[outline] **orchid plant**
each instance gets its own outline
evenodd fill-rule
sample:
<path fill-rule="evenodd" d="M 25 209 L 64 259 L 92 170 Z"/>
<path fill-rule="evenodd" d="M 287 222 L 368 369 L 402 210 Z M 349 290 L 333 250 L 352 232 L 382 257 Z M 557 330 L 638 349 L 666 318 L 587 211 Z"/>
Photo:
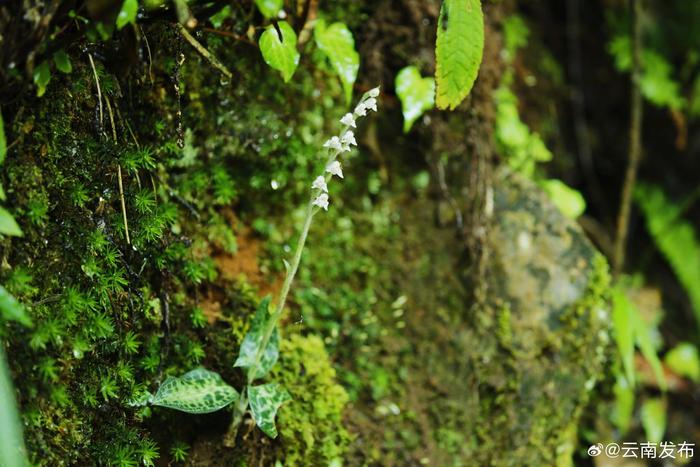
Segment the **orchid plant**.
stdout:
<path fill-rule="evenodd" d="M 214 412 L 235 402 L 232 423 L 226 441 L 232 445 L 244 416 L 249 409 L 257 426 L 270 437 L 275 438 L 277 434 L 275 423 L 276 414 L 280 406 L 292 398 L 287 391 L 277 383 L 255 384 L 267 375 L 279 358 L 279 322 L 283 314 L 287 297 L 299 266 L 313 218 L 321 210 L 327 211 L 330 203 L 328 185 L 334 177 L 343 178 L 342 164 L 339 158 L 343 153 L 351 151 L 353 146 L 357 146 L 354 131 L 360 118 L 365 116 L 371 111 L 377 112 L 377 100 L 380 91 L 377 86 L 364 94 L 352 113 L 348 113 L 341 118 L 342 130 L 323 144 L 325 155 L 323 173 L 315 177 L 310 186 L 311 193 L 301 231 L 290 263 L 285 261 L 286 275 L 273 311 L 269 310 L 271 300 L 268 296 L 260 302 L 252 321 L 251 326 L 242 343 L 234 366 L 246 369 L 246 385 L 240 392 L 223 381 L 219 374 L 202 368 L 195 369 L 178 378 L 170 377 L 165 380 L 155 394 L 146 393 L 129 404 L 133 406 L 155 405 L 197 414 Z"/>

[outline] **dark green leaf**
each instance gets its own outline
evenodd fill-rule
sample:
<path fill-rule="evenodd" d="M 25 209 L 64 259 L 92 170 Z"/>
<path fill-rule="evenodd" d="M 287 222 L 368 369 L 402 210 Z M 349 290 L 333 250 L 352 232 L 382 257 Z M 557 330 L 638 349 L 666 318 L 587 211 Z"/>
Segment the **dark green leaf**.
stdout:
<path fill-rule="evenodd" d="M 250 329 L 246 335 L 241 345 L 239 356 L 234 364 L 235 367 L 241 367 L 249 369 L 255 364 L 255 359 L 258 351 L 262 343 L 264 330 L 269 323 L 270 315 L 268 310 L 271 300 L 269 296 L 263 299 L 260 303 L 253 318 Z M 265 376 L 276 362 L 279 355 L 279 333 L 277 328 L 275 328 L 258 363 L 255 378 L 261 378 Z"/>
<path fill-rule="evenodd" d="M 53 58 L 57 69 L 63 73 L 68 74 L 72 72 L 72 65 L 69 57 L 64 50 L 60 50 L 55 52 Z"/>
<path fill-rule="evenodd" d="M 469 93 L 477 76 L 482 59 L 484 42 L 484 26 L 480 0 L 444 0 L 442 6 L 438 24 L 436 51 L 436 73 L 437 95 L 436 99 L 437 107 L 441 109 L 455 109 Z"/>
<path fill-rule="evenodd" d="M 191 371 L 178 378 L 170 377 L 162 384 L 153 398 L 153 405 L 166 407 L 190 413 L 199 414 L 214 412 L 228 405 L 238 399 L 239 395 L 235 389 L 224 382 L 219 374 L 202 368 Z"/>
<path fill-rule="evenodd" d="M 275 424 L 275 417 L 280 406 L 286 402 L 291 400 L 291 397 L 287 391 L 277 383 L 264 384 L 266 385 L 248 387 L 248 393 L 250 408 L 257 426 L 265 433 L 272 438 L 277 438 L 277 430 Z"/>
<path fill-rule="evenodd" d="M 279 22 L 278 24 L 281 34 L 281 38 L 274 26 L 268 26 L 261 36 L 259 42 L 261 52 L 266 63 L 271 67 L 279 71 L 282 75 L 284 81 L 287 82 L 291 79 L 299 63 L 299 54 L 296 47 L 297 43 L 297 38 L 296 34 L 290 25 L 286 22 Z"/>
<path fill-rule="evenodd" d="M 612 315 L 615 339 L 621 359 L 626 378 L 630 386 L 634 387 L 635 382 L 634 363 L 634 342 L 635 326 L 633 320 L 633 305 L 627 297 L 624 291 L 620 287 L 616 287 L 612 292 L 613 304 Z"/>
<path fill-rule="evenodd" d="M 33 79 L 34 83 L 37 87 L 37 96 L 39 97 L 43 96 L 49 83 L 51 79 L 51 74 L 49 64 L 46 60 L 37 66 L 34 70 Z"/>

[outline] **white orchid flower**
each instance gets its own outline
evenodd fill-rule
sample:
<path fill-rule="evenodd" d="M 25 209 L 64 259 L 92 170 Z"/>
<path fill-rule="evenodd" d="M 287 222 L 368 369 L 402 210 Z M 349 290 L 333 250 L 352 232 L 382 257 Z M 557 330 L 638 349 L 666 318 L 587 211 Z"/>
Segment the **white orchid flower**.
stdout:
<path fill-rule="evenodd" d="M 328 192 L 327 185 L 326 181 L 324 176 L 321 175 L 316 178 L 312 184 L 312 188 L 315 189 L 319 190 L 322 192 Z"/>
<path fill-rule="evenodd" d="M 331 149 L 340 150 L 342 149 L 341 143 L 339 138 L 337 137 L 339 136 L 333 136 L 332 138 L 328 140 L 324 143 L 323 147 Z"/>
<path fill-rule="evenodd" d="M 327 211 L 328 210 L 329 202 L 329 198 L 328 194 L 324 193 L 322 193 L 314 200 L 312 204 L 321 208 Z"/>
<path fill-rule="evenodd" d="M 342 136 L 341 141 L 341 143 L 345 145 L 353 145 L 357 146 L 357 144 L 353 131 L 349 130 Z"/>
<path fill-rule="evenodd" d="M 342 169 L 340 162 L 336 160 L 336 161 L 331 162 L 326 168 L 326 172 L 330 173 L 331 175 L 335 175 L 342 179 L 343 177 L 344 179 Z"/>
<path fill-rule="evenodd" d="M 356 128 L 356 124 L 355 119 L 352 113 L 346 113 L 340 121 L 342 124 L 351 127 Z"/>

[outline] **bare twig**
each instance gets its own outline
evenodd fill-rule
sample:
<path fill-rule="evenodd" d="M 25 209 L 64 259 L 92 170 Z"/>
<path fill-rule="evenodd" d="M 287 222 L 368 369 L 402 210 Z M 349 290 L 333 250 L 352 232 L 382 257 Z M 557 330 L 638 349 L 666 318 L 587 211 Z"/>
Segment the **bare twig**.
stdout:
<path fill-rule="evenodd" d="M 629 132 L 629 158 L 622 193 L 617 225 L 613 263 L 613 273 L 617 278 L 624 267 L 626 242 L 627 240 L 632 197 L 636 182 L 638 169 L 641 156 L 642 97 L 639 84 L 641 72 L 641 26 L 640 22 L 641 10 L 641 0 L 630 0 L 630 9 L 632 20 L 632 28 L 633 66 L 631 76 L 631 118 Z"/>
<path fill-rule="evenodd" d="M 212 54 L 194 38 L 184 26 L 178 23 L 177 26 L 179 31 L 184 38 L 206 59 L 216 68 L 228 78 L 230 79 L 232 77 L 232 73 Z"/>

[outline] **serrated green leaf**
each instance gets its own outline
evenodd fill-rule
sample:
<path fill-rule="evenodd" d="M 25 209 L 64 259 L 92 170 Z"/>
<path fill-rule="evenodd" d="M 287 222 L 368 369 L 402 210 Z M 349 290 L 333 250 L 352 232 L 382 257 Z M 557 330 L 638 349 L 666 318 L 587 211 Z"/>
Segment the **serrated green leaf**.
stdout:
<path fill-rule="evenodd" d="M 283 7 L 283 0 L 255 0 L 256 5 L 262 14 L 267 18 L 272 18 L 276 17 L 279 12 Z"/>
<path fill-rule="evenodd" d="M 662 399 L 658 398 L 652 398 L 645 401 L 640 410 L 640 418 L 645 431 L 646 440 L 652 443 L 658 443 L 662 441 L 666 428 L 666 405 Z"/>
<path fill-rule="evenodd" d="M 0 165 L 2 165 L 5 159 L 6 155 L 7 148 L 6 143 L 6 139 L 4 127 L 4 122 L 1 112 L 0 115 Z"/>
<path fill-rule="evenodd" d="M 690 343 L 686 342 L 682 342 L 672 349 L 665 355 L 664 360 L 665 364 L 673 371 L 678 374 L 687 377 L 696 382 L 700 382 L 700 358 L 697 347 Z"/>
<path fill-rule="evenodd" d="M 47 61 L 41 63 L 34 69 L 33 78 L 34 83 L 37 87 L 37 97 L 43 96 L 49 83 L 51 79 L 51 74 L 49 64 Z"/>
<path fill-rule="evenodd" d="M 23 234 L 19 226 L 12 215 L 5 209 L 0 206 L 0 234 L 11 236 L 22 236 Z"/>
<path fill-rule="evenodd" d="M 63 73 L 68 74 L 72 72 L 72 65 L 69 57 L 63 49 L 58 51 L 53 54 L 53 59 L 57 69 Z"/>
<path fill-rule="evenodd" d="M 353 86 L 356 80 L 359 68 L 359 55 L 355 48 L 355 41 L 352 33 L 344 23 L 338 22 L 334 23 L 327 27 L 325 21 L 322 19 L 316 23 L 314 34 L 314 38 L 316 43 L 319 48 L 329 60 L 334 70 L 340 78 L 345 94 L 346 102 L 349 103 L 352 97 Z"/>
<path fill-rule="evenodd" d="M 482 8 L 479 0 L 444 0 L 442 6 L 438 23 L 436 50 L 436 77 L 437 93 L 436 102 L 438 108 L 454 110 L 470 92 L 478 74 L 483 55 L 484 37 L 484 26 Z"/>
<path fill-rule="evenodd" d="M 202 368 L 198 368 L 187 373 L 180 378 L 170 377 L 162 384 L 153 398 L 152 404 L 195 414 L 202 414 L 217 411 L 238 399 L 239 395 L 235 389 L 224 382 L 219 374 Z"/>
<path fill-rule="evenodd" d="M 233 367 L 241 367 L 249 369 L 255 362 L 255 358 L 259 349 L 262 344 L 264 330 L 269 323 L 270 315 L 268 311 L 271 299 L 268 295 L 260 303 L 253 318 L 250 329 L 244 338 L 240 349 L 239 356 L 235 362 Z M 261 378 L 265 376 L 276 362 L 279 356 L 279 333 L 277 328 L 275 328 L 258 363 L 255 378 Z"/>
<path fill-rule="evenodd" d="M 561 181 L 556 179 L 541 180 L 540 184 L 543 189 L 549 196 L 551 200 L 564 215 L 572 219 L 578 218 L 586 210 L 586 203 L 582 194 L 578 191 L 570 187 Z"/>
<path fill-rule="evenodd" d="M 281 72 L 284 81 L 287 82 L 291 79 L 298 65 L 300 56 L 297 50 L 297 38 L 296 34 L 290 25 L 286 22 L 279 22 L 278 26 L 281 33 L 281 37 L 273 25 L 268 26 L 261 36 L 259 42 L 261 52 L 266 63 L 271 67 Z"/>
<path fill-rule="evenodd" d="M 397 75 L 395 85 L 397 94 L 401 101 L 404 120 L 404 133 L 408 132 L 416 120 L 426 111 L 434 108 L 435 84 L 434 78 L 430 77 L 421 77 L 420 71 L 414 66 L 407 66 L 400 71 Z"/>
<path fill-rule="evenodd" d="M 265 433 L 272 438 L 277 438 L 277 430 L 275 424 L 275 418 L 278 410 L 281 405 L 291 400 L 291 397 L 287 391 L 277 383 L 270 383 L 264 385 L 248 387 L 248 395 L 250 408 L 257 426 Z"/>
<path fill-rule="evenodd" d="M 22 305 L 2 286 L 0 286 L 0 317 L 6 320 L 16 321 L 28 327 L 32 326 L 32 322 Z"/>
<path fill-rule="evenodd" d="M 138 0 L 124 0 L 120 11 L 117 17 L 116 22 L 117 29 L 120 30 L 128 24 L 135 24 L 138 10 Z"/>

